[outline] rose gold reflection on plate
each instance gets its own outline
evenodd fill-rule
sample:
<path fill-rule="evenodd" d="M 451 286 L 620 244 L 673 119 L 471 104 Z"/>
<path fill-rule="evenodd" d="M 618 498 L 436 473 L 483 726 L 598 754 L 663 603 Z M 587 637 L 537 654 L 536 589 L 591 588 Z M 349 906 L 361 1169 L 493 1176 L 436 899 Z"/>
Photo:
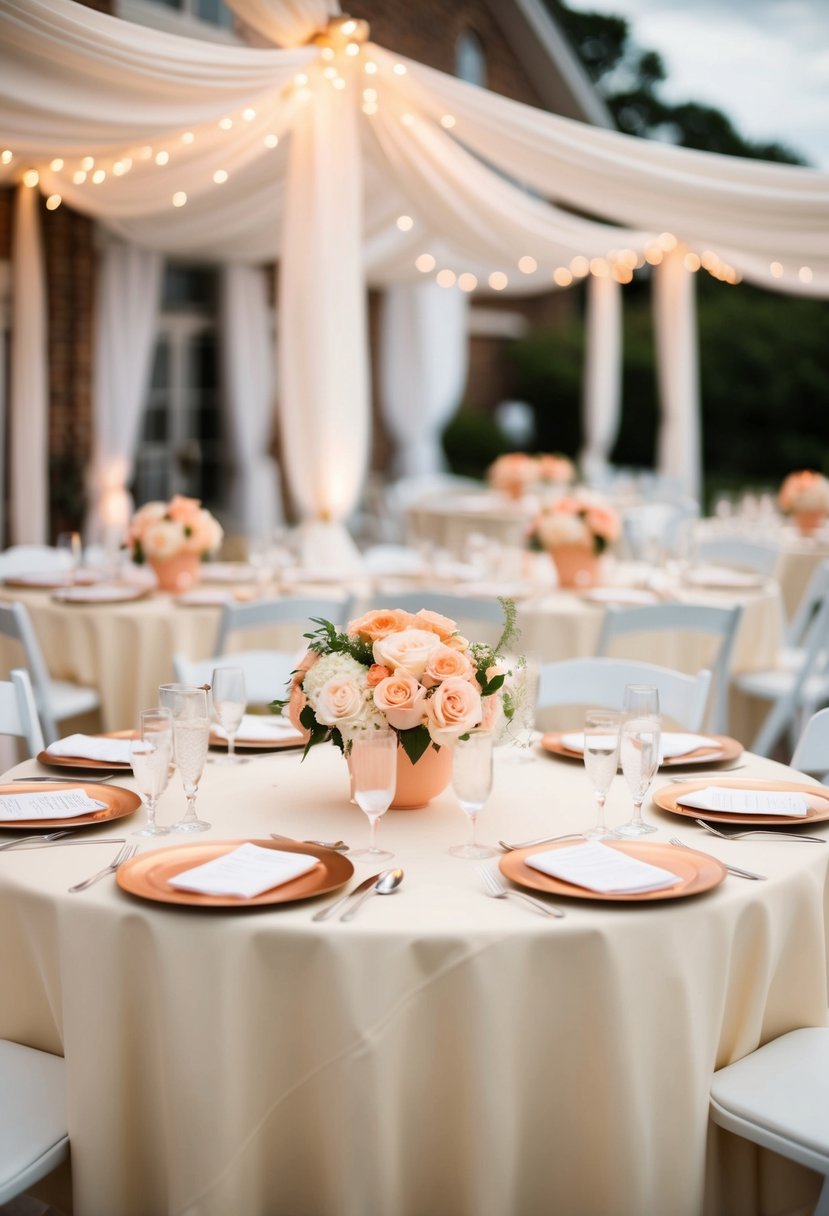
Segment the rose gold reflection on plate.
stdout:
<path fill-rule="evenodd" d="M 122 771 L 126 774 L 132 771 L 131 764 L 124 762 L 99 760 L 92 758 L 54 755 L 43 749 L 36 757 L 36 761 L 46 767 L 67 768 L 79 768 L 91 770 Z M 119 731 L 105 733 L 94 737 L 109 739 L 130 739 L 136 737 L 137 731 L 128 729 Z"/>
<path fill-rule="evenodd" d="M 341 854 L 303 843 L 268 839 L 209 841 L 163 847 L 137 856 L 120 867 L 116 876 L 118 885 L 130 894 L 153 901 L 194 907 L 243 909 L 295 902 L 333 891 L 344 885 L 354 872 L 353 863 Z M 208 895 L 179 889 L 172 886 L 169 880 L 186 870 L 204 864 L 238 848 L 246 842 L 283 852 L 299 853 L 317 858 L 319 864 L 305 874 L 250 898 Z"/>
<path fill-rule="evenodd" d="M 62 817 L 50 819 L 40 818 L 29 820 L 0 820 L 0 831 L 13 831 L 18 829 L 61 828 L 86 828 L 132 814 L 141 804 L 140 795 L 117 785 L 84 784 L 83 779 L 77 781 L 33 782 L 18 781 L 13 784 L 0 785 L 0 795 L 31 793 L 65 792 L 69 788 L 82 790 L 92 799 L 106 804 L 104 808 L 80 816 L 69 818 Z"/>
<path fill-rule="evenodd" d="M 301 736 L 293 736 L 275 737 L 273 740 L 236 737 L 235 744 L 235 751 L 268 752 L 295 749 L 304 747 L 307 740 Z M 211 730 L 209 741 L 210 747 L 215 750 L 227 751 L 228 742 L 227 738 Z"/>
<path fill-rule="evenodd" d="M 705 765 L 736 760 L 742 755 L 743 747 L 739 741 L 727 736 L 712 735 L 705 737 L 710 738 L 710 745 L 698 748 L 690 752 L 664 759 L 659 768 L 684 767 L 698 764 Z M 565 734 L 576 732 L 572 731 L 548 731 L 542 736 L 541 745 L 543 749 L 555 755 L 583 762 L 583 752 L 567 747 L 562 741 Z"/>
<path fill-rule="evenodd" d="M 574 846 L 572 841 L 562 841 L 526 849 L 514 850 L 501 858 L 499 864 L 502 873 L 517 885 L 538 892 L 581 899 L 620 902 L 653 902 L 682 898 L 711 890 L 722 882 L 727 873 L 725 866 L 715 858 L 705 853 L 661 843 L 604 840 L 603 843 L 639 860 L 672 872 L 681 880 L 676 886 L 659 890 L 642 892 L 608 893 L 593 891 L 543 873 L 527 865 L 525 859 L 531 855 Z"/>
<path fill-rule="evenodd" d="M 694 819 L 701 818 L 711 822 L 722 822 L 751 826 L 784 825 L 794 826 L 829 820 L 829 787 L 783 781 L 709 778 L 669 785 L 653 792 L 652 797 L 654 803 L 662 809 L 672 813 Z M 794 793 L 801 793 L 806 796 L 808 807 L 806 816 L 800 817 L 767 814 L 755 815 L 732 812 L 721 812 L 683 805 L 681 801 L 682 796 L 712 786 L 741 790 Z"/>

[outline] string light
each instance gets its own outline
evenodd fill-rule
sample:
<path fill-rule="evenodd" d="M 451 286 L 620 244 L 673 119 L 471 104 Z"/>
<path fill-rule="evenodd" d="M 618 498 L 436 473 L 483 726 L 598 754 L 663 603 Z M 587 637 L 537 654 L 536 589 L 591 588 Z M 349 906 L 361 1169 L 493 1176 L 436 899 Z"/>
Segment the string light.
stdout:
<path fill-rule="evenodd" d="M 192 144 L 195 139 L 194 133 L 190 131 L 185 131 L 181 136 L 181 141 L 186 144 Z"/>
<path fill-rule="evenodd" d="M 78 170 L 73 173 L 72 179 L 74 184 L 81 185 L 87 180 L 87 173 L 83 170 Z"/>
<path fill-rule="evenodd" d="M 536 259 L 529 255 L 525 255 L 520 258 L 517 264 L 520 271 L 525 274 L 532 274 L 539 268 Z"/>
<path fill-rule="evenodd" d="M 218 125 L 220 129 L 225 130 L 230 130 L 233 125 L 233 120 L 228 115 L 220 119 Z"/>
<path fill-rule="evenodd" d="M 360 47 L 358 43 L 354 42 L 349 42 L 344 50 L 346 54 L 351 57 L 357 57 L 360 53 Z"/>
<path fill-rule="evenodd" d="M 376 75 L 378 71 L 378 66 L 376 62 L 371 60 L 367 60 L 364 65 L 364 70 L 367 75 Z"/>
<path fill-rule="evenodd" d="M 361 107 L 363 112 L 368 115 L 375 115 L 378 111 L 378 107 L 376 103 L 372 102 L 365 102 Z"/>
<path fill-rule="evenodd" d="M 597 277 L 608 277 L 610 270 L 608 262 L 603 258 L 596 257 L 590 260 L 589 267 L 590 273 Z"/>
<path fill-rule="evenodd" d="M 138 153 L 139 159 L 144 160 L 149 160 L 153 154 L 153 150 L 151 146 L 148 145 L 141 148 Z"/>
<path fill-rule="evenodd" d="M 810 267 L 806 266 L 802 266 L 798 272 L 798 277 L 801 282 L 806 283 L 812 282 L 813 277 L 813 273 Z"/>
<path fill-rule="evenodd" d="M 333 80 L 337 78 L 339 74 L 337 68 L 333 66 L 329 66 L 323 69 L 323 75 L 326 79 Z"/>
<path fill-rule="evenodd" d="M 560 266 L 555 269 L 552 276 L 554 282 L 561 287 L 566 287 L 571 285 L 573 281 L 573 274 L 567 268 Z"/>
<path fill-rule="evenodd" d="M 334 57 L 335 52 L 331 46 L 326 46 L 321 49 L 320 55 L 322 59 L 326 61 L 331 61 Z"/>
<path fill-rule="evenodd" d="M 691 272 L 697 272 L 701 267 L 701 259 L 696 253 L 689 251 L 684 255 L 683 262 L 685 268 Z"/>
<path fill-rule="evenodd" d="M 332 83 L 334 88 L 341 90 L 346 87 L 346 81 L 339 75 Z M 300 94 L 301 99 L 305 100 L 307 98 L 311 96 L 306 90 L 303 94 Z"/>
<path fill-rule="evenodd" d="M 345 20 L 340 27 L 343 34 L 349 37 L 356 32 L 357 24 L 355 20 L 351 19 Z"/>
<path fill-rule="evenodd" d="M 94 158 L 91 156 L 85 156 L 81 161 L 81 168 L 87 172 L 93 169 L 95 162 Z"/>
<path fill-rule="evenodd" d="M 228 179 L 228 173 L 224 170 L 216 170 L 213 175 L 213 181 L 217 184 L 224 184 Z"/>
<path fill-rule="evenodd" d="M 64 167 L 64 160 L 61 158 L 56 158 L 50 162 L 50 168 L 55 172 L 60 172 Z"/>
<path fill-rule="evenodd" d="M 244 121 L 249 122 L 253 121 L 256 117 L 256 110 L 252 108 L 248 107 L 242 113 L 242 117 Z"/>
<path fill-rule="evenodd" d="M 363 99 L 367 102 L 376 102 L 378 99 L 378 94 L 376 89 L 372 88 L 365 88 L 363 91 Z"/>
<path fill-rule="evenodd" d="M 188 199 L 186 192 L 182 191 L 175 192 L 172 197 L 172 202 L 173 206 L 179 208 L 185 205 Z"/>
<path fill-rule="evenodd" d="M 465 292 L 473 292 L 478 285 L 478 280 L 476 276 L 469 272 L 464 272 L 458 276 L 457 284 L 460 289 Z"/>
<path fill-rule="evenodd" d="M 13 157 L 13 152 L 9 149 L 4 149 L 0 155 L 0 163 L 4 164 L 8 164 L 12 161 Z"/>
<path fill-rule="evenodd" d="M 784 267 L 780 262 L 776 261 L 770 264 L 770 272 L 773 277 L 778 278 L 782 277 L 784 273 Z"/>
<path fill-rule="evenodd" d="M 405 215 L 400 215 L 396 221 L 397 228 L 401 231 L 407 231 L 411 230 L 414 224 L 412 217 Z"/>
<path fill-rule="evenodd" d="M 27 169 L 22 176 L 22 181 L 25 186 L 31 188 L 36 187 L 39 182 L 39 172 L 35 169 Z"/>
<path fill-rule="evenodd" d="M 115 162 L 112 167 L 112 171 L 115 176 L 122 176 L 129 172 L 132 167 L 132 159 L 127 157 Z"/>
<path fill-rule="evenodd" d="M 56 193 L 49 196 L 46 201 L 46 208 L 51 211 L 55 210 L 60 207 L 62 200 L 61 195 Z"/>
<path fill-rule="evenodd" d="M 162 150 L 156 154 L 154 159 L 156 164 L 160 166 L 163 166 L 169 163 L 170 157 L 169 152 Z"/>
<path fill-rule="evenodd" d="M 425 253 L 418 256 L 415 261 L 415 265 L 418 270 L 423 273 L 429 273 L 434 269 L 436 262 L 434 257 L 431 254 Z"/>
<path fill-rule="evenodd" d="M 278 146 L 279 142 L 279 138 L 275 133 L 270 133 L 265 136 L 263 141 L 265 146 L 269 148 L 274 148 Z"/>
<path fill-rule="evenodd" d="M 101 184 L 105 180 L 107 175 L 105 170 L 99 168 L 93 172 L 91 179 L 94 184 Z"/>
<path fill-rule="evenodd" d="M 504 272 L 496 271 L 489 275 L 488 281 L 489 285 L 493 290 L 500 291 L 505 289 L 508 284 L 508 277 Z"/>
<path fill-rule="evenodd" d="M 450 269 L 444 268 L 439 271 L 436 277 L 437 285 L 443 288 L 453 287 L 456 282 L 456 274 Z"/>
<path fill-rule="evenodd" d="M 307 73 L 298 73 L 293 77 L 293 81 L 296 86 L 301 87 L 307 85 L 309 80 Z"/>
<path fill-rule="evenodd" d="M 406 66 L 399 62 L 394 65 L 392 70 L 395 75 L 402 76 L 406 74 L 407 70 Z"/>
<path fill-rule="evenodd" d="M 450 114 L 444 114 L 440 120 L 440 125 L 446 129 L 452 129 L 456 124 L 456 118 Z"/>
<path fill-rule="evenodd" d="M 401 124 L 408 128 L 413 126 L 415 122 L 415 117 L 410 113 L 406 112 L 401 115 Z"/>
<path fill-rule="evenodd" d="M 585 277 L 589 272 L 590 268 L 590 264 L 587 258 L 582 255 L 577 255 L 570 261 L 570 269 L 574 277 L 579 278 Z"/>
<path fill-rule="evenodd" d="M 668 252 L 674 249 L 678 243 L 677 238 L 673 235 L 669 233 L 661 233 L 658 239 L 658 243 L 664 251 Z"/>
<path fill-rule="evenodd" d="M 659 265 L 663 259 L 663 249 L 657 244 L 652 244 L 647 247 L 645 251 L 645 258 L 648 263 L 652 265 Z M 703 255 L 703 265 L 705 264 Z"/>

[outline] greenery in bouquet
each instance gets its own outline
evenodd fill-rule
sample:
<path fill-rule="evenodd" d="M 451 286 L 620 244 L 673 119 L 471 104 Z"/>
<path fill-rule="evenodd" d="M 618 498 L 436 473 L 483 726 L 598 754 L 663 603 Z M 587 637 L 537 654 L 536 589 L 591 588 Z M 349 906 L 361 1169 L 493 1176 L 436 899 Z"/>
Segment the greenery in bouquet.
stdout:
<path fill-rule="evenodd" d="M 529 547 L 537 551 L 546 551 L 560 545 L 577 545 L 591 548 L 595 554 L 600 554 L 620 537 L 621 525 L 618 513 L 598 496 L 582 491 L 543 504 L 530 525 L 527 536 Z"/>
<path fill-rule="evenodd" d="M 498 730 L 513 713 L 512 679 L 523 660 L 507 661 L 502 653 L 517 636 L 515 604 L 503 598 L 504 626 L 496 646 L 464 639 L 453 619 L 425 609 L 413 614 L 396 608 L 371 611 L 349 623 L 343 632 L 328 620 L 314 618 L 316 629 L 306 635 L 310 645 L 292 677 L 291 699 L 302 703 L 299 721 L 310 734 L 306 750 L 321 742 L 332 741 L 346 753 L 356 732 L 391 727 L 412 763 L 416 763 L 429 748 L 451 745 L 474 729 Z M 287 701 L 275 701 L 272 706 L 278 713 Z"/>
<path fill-rule="evenodd" d="M 201 506 L 200 500 L 177 495 L 168 502 L 158 501 L 148 502 L 133 515 L 127 532 L 126 545 L 135 564 L 143 564 L 147 559 L 162 560 L 188 553 L 196 555 L 203 559 L 219 548 L 223 538 L 223 530 L 213 515 Z"/>

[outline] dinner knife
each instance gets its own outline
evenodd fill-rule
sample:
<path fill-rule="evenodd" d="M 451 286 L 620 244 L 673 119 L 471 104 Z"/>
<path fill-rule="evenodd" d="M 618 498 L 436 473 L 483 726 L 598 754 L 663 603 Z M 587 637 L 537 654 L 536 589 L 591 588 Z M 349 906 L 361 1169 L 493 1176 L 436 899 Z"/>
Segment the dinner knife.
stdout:
<path fill-rule="evenodd" d="M 352 898 L 365 891 L 377 882 L 380 876 L 380 872 L 367 878 L 351 891 L 331 904 L 317 911 L 312 918 L 313 921 L 321 921 L 326 919 L 350 902 Z"/>

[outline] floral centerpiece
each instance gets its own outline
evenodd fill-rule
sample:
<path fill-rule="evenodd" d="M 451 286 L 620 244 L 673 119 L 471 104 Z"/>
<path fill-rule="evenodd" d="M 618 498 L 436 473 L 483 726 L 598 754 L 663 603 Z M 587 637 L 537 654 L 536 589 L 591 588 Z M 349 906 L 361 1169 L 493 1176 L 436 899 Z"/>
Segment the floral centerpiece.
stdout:
<path fill-rule="evenodd" d="M 168 502 L 152 501 L 142 506 L 133 516 L 129 525 L 126 542 L 133 561 L 139 564 L 146 562 L 152 566 L 162 589 L 181 590 L 197 581 L 199 562 L 218 549 L 223 537 L 223 530 L 213 515 L 201 506 L 200 500 L 177 495 Z"/>
<path fill-rule="evenodd" d="M 621 526 L 618 513 L 597 496 L 582 492 L 560 498 L 543 505 L 531 523 L 528 533 L 528 541 L 531 548 L 548 552 L 556 565 L 560 584 L 566 587 L 591 587 L 598 581 L 598 557 L 619 538 Z"/>
<path fill-rule="evenodd" d="M 332 741 L 347 754 L 355 732 L 391 727 L 407 762 L 399 754 L 398 789 L 393 805 L 422 805 L 424 801 L 400 802 L 401 764 L 418 769 L 440 756 L 440 782 L 429 797 L 448 785 L 451 745 L 474 729 L 494 730 L 513 714 L 513 706 L 507 681 L 511 668 L 500 652 L 515 635 L 515 607 L 511 600 L 502 600 L 505 616 L 501 637 L 495 647 L 462 638 L 454 620 L 426 609 L 413 613 L 397 609 L 373 610 L 352 621 L 341 632 L 329 621 L 315 618 L 316 629 L 306 635 L 310 646 L 292 676 L 290 704 L 293 720 L 308 732 L 306 752 L 317 743 Z M 276 701 L 273 709 L 280 710 L 286 702 Z"/>
<path fill-rule="evenodd" d="M 803 470 L 791 473 L 784 479 L 778 494 L 778 503 L 783 513 L 792 515 L 801 532 L 807 535 L 817 530 L 823 523 L 829 514 L 829 479 L 814 470 Z"/>
<path fill-rule="evenodd" d="M 539 489 L 569 485 L 575 479 L 575 469 L 571 460 L 560 454 L 546 454 L 532 455 L 520 452 L 502 454 L 487 469 L 487 480 L 489 485 L 512 498 L 519 499 L 532 489 Z"/>

